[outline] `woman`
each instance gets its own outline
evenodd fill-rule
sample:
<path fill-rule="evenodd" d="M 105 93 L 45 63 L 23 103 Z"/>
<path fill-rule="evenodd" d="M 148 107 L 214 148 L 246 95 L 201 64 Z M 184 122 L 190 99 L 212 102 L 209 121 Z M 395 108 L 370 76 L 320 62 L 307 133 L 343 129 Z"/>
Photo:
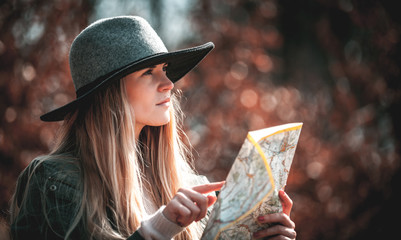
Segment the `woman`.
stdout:
<path fill-rule="evenodd" d="M 97 21 L 81 32 L 73 42 L 70 52 L 70 68 L 77 96 L 75 100 L 42 116 L 43 121 L 63 121 L 55 148 L 49 155 L 36 158 L 19 177 L 11 209 L 11 236 L 16 239 L 117 239 L 198 239 L 202 234 L 207 208 L 217 200 L 215 196 L 206 194 L 219 190 L 225 182 L 209 183 L 196 175 L 188 162 L 191 153 L 182 142 L 183 133 L 180 128 L 181 116 L 176 97 L 172 92 L 175 83 L 201 61 L 214 47 L 213 43 L 169 53 L 159 37 L 144 19 L 137 17 L 117 17 Z M 292 204 L 288 196 L 281 192 L 285 213 L 274 214 L 260 217 L 261 222 L 280 223 L 268 231 L 255 233 L 255 237 L 275 236 L 280 238 L 289 237 L 295 238 L 294 224 L 288 217 Z"/>

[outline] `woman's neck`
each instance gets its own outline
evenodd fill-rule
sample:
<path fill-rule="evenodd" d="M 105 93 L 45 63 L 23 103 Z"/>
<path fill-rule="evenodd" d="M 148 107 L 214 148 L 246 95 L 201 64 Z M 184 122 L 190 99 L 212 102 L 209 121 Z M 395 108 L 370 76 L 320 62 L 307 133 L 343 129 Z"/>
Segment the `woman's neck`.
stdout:
<path fill-rule="evenodd" d="M 142 130 L 144 126 L 145 125 L 139 124 L 135 124 L 135 140 L 138 141 L 140 134 L 140 133 Z"/>

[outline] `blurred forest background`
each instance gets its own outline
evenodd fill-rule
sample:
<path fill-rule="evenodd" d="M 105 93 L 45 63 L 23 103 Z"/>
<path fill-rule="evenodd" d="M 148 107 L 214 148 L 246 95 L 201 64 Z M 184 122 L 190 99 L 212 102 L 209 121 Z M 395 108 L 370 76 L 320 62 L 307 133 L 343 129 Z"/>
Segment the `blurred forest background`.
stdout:
<path fill-rule="evenodd" d="M 400 42 L 401 20 L 396 1 L 352 0 L 166 0 L 127 0 L 123 1 L 91 0 L 23 0 L 9 1 L 0 2 L 0 220 L 0 239 L 5 232 L 9 203 L 17 176 L 35 156 L 49 152 L 58 123 L 44 123 L 39 120 L 40 115 L 75 98 L 68 63 L 69 46 L 76 35 L 88 24 L 100 18 L 121 15 L 138 15 L 148 19 L 164 40 L 170 50 L 213 41 L 217 47 L 197 68 L 175 86 L 184 92 L 182 103 L 186 116 L 185 129 L 196 151 L 196 169 L 212 181 L 224 179 L 248 131 L 289 122 L 304 122 L 303 128 L 286 189 L 294 202 L 292 217 L 297 226 L 298 239 L 385 239 L 399 233 L 400 200 L 400 159 L 401 121 Z"/>

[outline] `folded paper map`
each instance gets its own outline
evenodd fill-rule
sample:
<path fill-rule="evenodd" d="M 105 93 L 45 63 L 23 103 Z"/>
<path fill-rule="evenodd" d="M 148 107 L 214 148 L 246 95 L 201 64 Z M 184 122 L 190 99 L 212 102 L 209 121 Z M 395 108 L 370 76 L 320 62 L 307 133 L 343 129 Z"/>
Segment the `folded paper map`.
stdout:
<path fill-rule="evenodd" d="M 226 240 L 241 239 L 252 239 L 252 234 L 257 231 L 269 227 L 268 225 L 262 225 L 256 221 L 258 216 L 282 211 L 282 207 L 277 192 L 285 186 L 299 137 L 302 126 L 302 123 L 292 123 L 249 132 L 245 141 L 227 176 L 226 182 L 221 191 L 215 204 L 202 237 L 203 240 L 218 239 Z"/>

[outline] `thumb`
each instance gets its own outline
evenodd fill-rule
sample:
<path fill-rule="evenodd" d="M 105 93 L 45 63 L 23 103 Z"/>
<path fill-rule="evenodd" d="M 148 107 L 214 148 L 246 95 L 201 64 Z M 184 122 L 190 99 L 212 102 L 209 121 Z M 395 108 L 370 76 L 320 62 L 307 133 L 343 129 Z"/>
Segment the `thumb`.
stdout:
<path fill-rule="evenodd" d="M 293 202 L 286 193 L 282 190 L 280 190 L 279 193 L 280 200 L 282 205 L 283 211 L 286 215 L 290 216 L 291 211 L 293 204 Z"/>
<path fill-rule="evenodd" d="M 215 203 L 217 199 L 217 197 L 210 195 L 207 196 L 208 200 L 208 207 L 209 207 Z"/>

